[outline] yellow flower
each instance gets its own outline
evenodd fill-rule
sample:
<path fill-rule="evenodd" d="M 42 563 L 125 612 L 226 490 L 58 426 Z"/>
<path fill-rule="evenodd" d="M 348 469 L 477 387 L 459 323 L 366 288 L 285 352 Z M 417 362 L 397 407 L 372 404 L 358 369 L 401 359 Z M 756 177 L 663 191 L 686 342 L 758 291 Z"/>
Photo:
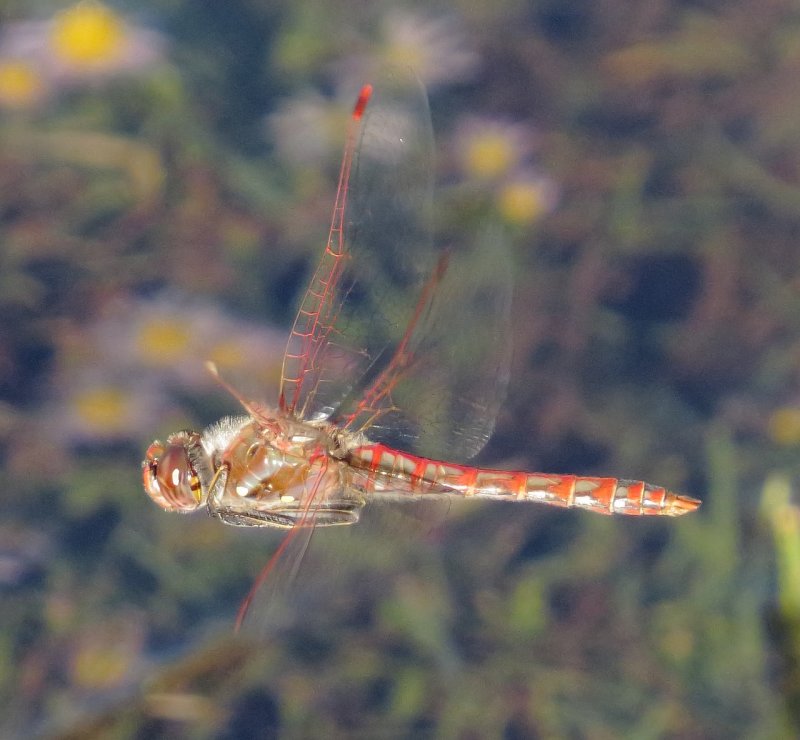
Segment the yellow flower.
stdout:
<path fill-rule="evenodd" d="M 106 6 L 93 0 L 86 0 L 56 15 L 54 20 L 51 35 L 51 42 L 54 53 L 67 64 L 77 67 L 103 67 L 114 63 L 122 55 L 126 41 L 125 27 L 120 17 Z"/>
<path fill-rule="evenodd" d="M 781 445 L 788 446 L 795 446 L 800 444 L 800 408 L 792 407 L 783 407 L 776 410 L 772 415 L 769 421 L 769 434 L 773 441 Z"/>
<path fill-rule="evenodd" d="M 69 666 L 69 676 L 76 687 L 80 689 L 95 691 L 117 687 L 132 678 L 132 674 L 140 658 L 144 639 L 144 634 L 140 623 L 132 616 L 111 617 L 106 622 L 87 626 L 76 638 Z"/>
<path fill-rule="evenodd" d="M 127 649 L 120 649 L 113 644 L 109 645 L 89 645 L 85 647 L 75 656 L 72 666 L 72 679 L 81 688 L 97 690 L 117 685 L 125 678 L 131 667 L 132 657 Z"/>
<path fill-rule="evenodd" d="M 75 415 L 82 425 L 97 435 L 103 435 L 110 432 L 116 432 L 130 415 L 130 406 L 132 399 L 128 397 L 118 388 L 107 386 L 86 389 L 76 395 L 72 400 Z"/>
<path fill-rule="evenodd" d="M 524 125 L 491 119 L 473 118 L 468 117 L 461 124 L 456 135 L 456 143 L 462 168 L 468 177 L 483 180 L 495 180 L 507 175 L 518 168 L 531 151 L 535 134 L 533 130 Z"/>
<path fill-rule="evenodd" d="M 551 211 L 554 206 L 556 197 L 554 184 L 544 178 L 531 177 L 512 180 L 501 189 L 498 196 L 498 207 L 502 216 L 509 222 L 524 225 L 532 223 Z"/>
<path fill-rule="evenodd" d="M 183 357 L 192 339 L 192 327 L 186 322 L 178 320 L 172 320 L 163 316 L 153 315 L 144 320 L 138 328 L 136 339 L 136 344 L 140 358 L 150 365 L 159 366 L 169 365 Z"/>
<path fill-rule="evenodd" d="M 44 82 L 41 76 L 31 64 L 21 60 L 6 59 L 0 61 L 0 104 L 7 107 L 20 109 L 29 107 L 40 100 L 45 90 Z"/>
<path fill-rule="evenodd" d="M 489 179 L 499 176 L 508 170 L 515 158 L 510 142 L 496 132 L 487 132 L 472 141 L 466 151 L 466 163 L 469 173 L 476 177 Z"/>
<path fill-rule="evenodd" d="M 10 70 L 13 74 L 8 78 L 18 87 L 24 88 L 31 72 L 47 85 L 49 91 L 67 85 L 96 80 L 118 74 L 128 74 L 148 68 L 163 58 L 164 40 L 160 34 L 131 23 L 98 0 L 82 0 L 47 20 L 35 21 L 26 20 L 6 23 L 0 32 L 0 60 L 14 60 L 27 66 L 31 70 L 23 76 L 19 66 Z"/>
<path fill-rule="evenodd" d="M 113 374 L 98 372 L 97 368 L 73 368 L 58 379 L 57 383 L 61 390 L 61 398 L 48 412 L 49 429 L 54 431 L 59 439 L 69 442 L 102 442 L 125 439 L 137 439 L 144 433 L 149 434 L 155 422 L 171 409 L 157 385 L 151 382 L 141 373 L 139 378 L 123 373 Z"/>

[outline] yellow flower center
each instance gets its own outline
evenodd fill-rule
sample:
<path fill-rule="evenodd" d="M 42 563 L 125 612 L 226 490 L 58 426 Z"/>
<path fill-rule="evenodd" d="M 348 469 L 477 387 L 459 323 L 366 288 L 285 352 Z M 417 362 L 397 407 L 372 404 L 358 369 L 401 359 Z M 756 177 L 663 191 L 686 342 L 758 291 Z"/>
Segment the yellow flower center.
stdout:
<path fill-rule="evenodd" d="M 776 443 L 786 446 L 795 446 L 800 444 L 800 408 L 786 407 L 777 410 L 773 413 L 769 421 L 769 432 L 771 437 Z"/>
<path fill-rule="evenodd" d="M 126 676 L 131 668 L 135 656 L 131 646 L 124 644 L 112 644 L 109 640 L 99 644 L 92 644 L 84 645 L 73 658 L 71 669 L 72 679 L 80 687 L 86 689 L 103 689 L 118 685 Z"/>
<path fill-rule="evenodd" d="M 549 205 L 542 185 L 535 182 L 514 182 L 503 188 L 499 195 L 498 203 L 499 209 L 504 218 L 513 223 L 526 224 L 533 222 L 542 216 L 548 209 Z"/>
<path fill-rule="evenodd" d="M 140 329 L 137 339 L 137 346 L 144 360 L 154 365 L 165 365 L 170 364 L 181 357 L 186 350 L 190 342 L 190 334 L 188 328 L 185 324 L 167 319 L 159 318 L 143 324 Z"/>
<path fill-rule="evenodd" d="M 96 431 L 101 432 L 118 429 L 123 420 L 127 417 L 128 399 L 119 389 L 108 387 L 91 389 L 86 391 L 75 399 L 75 407 L 78 417 L 85 423 Z"/>
<path fill-rule="evenodd" d="M 0 104 L 10 107 L 23 108 L 28 106 L 37 100 L 43 91 L 44 86 L 41 78 L 33 67 L 22 61 L 9 60 L 0 62 Z"/>
<path fill-rule="evenodd" d="M 207 358 L 222 368 L 236 368 L 243 364 L 243 357 L 241 344 L 235 341 L 221 341 L 212 347 Z"/>
<path fill-rule="evenodd" d="M 466 166 L 469 174 L 475 177 L 489 179 L 494 178 L 506 172 L 510 169 L 516 158 L 513 145 L 503 135 L 493 132 L 487 132 L 477 136 L 469 143 L 466 153 Z"/>
<path fill-rule="evenodd" d="M 56 54 L 68 64 L 83 67 L 97 66 L 115 60 L 121 51 L 125 34 L 124 26 L 120 17 L 104 5 L 93 0 L 86 0 L 56 15 L 52 31 L 51 42 Z"/>

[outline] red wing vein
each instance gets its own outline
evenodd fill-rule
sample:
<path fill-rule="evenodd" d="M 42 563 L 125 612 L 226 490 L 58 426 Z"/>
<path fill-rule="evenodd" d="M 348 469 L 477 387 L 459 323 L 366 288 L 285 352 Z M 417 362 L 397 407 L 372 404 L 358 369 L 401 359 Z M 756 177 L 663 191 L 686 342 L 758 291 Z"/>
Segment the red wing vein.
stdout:
<path fill-rule="evenodd" d="M 363 395 L 353 411 L 345 419 L 343 425 L 346 429 L 364 414 L 370 414 L 365 424 L 359 419 L 359 427 L 369 426 L 383 413 L 393 410 L 392 405 L 381 408 L 381 403 L 386 399 L 390 399 L 392 390 L 412 365 L 415 359 L 415 352 L 410 347 L 412 340 L 418 337 L 417 333 L 420 321 L 431 307 L 435 292 L 444 277 L 450 256 L 446 253 L 441 255 L 433 272 L 423 286 L 417 303 L 403 335 L 391 359 Z"/>
<path fill-rule="evenodd" d="M 329 235 L 324 252 L 304 297 L 288 339 L 283 361 L 279 406 L 282 411 L 302 417 L 316 393 L 328 338 L 333 329 L 340 306 L 336 299 L 338 286 L 347 254 L 343 238 L 343 229 L 350 176 L 360 122 L 372 92 L 371 86 L 365 86 L 362 90 L 353 112 L 348 130 Z M 306 397 L 298 409 L 303 392 Z"/>

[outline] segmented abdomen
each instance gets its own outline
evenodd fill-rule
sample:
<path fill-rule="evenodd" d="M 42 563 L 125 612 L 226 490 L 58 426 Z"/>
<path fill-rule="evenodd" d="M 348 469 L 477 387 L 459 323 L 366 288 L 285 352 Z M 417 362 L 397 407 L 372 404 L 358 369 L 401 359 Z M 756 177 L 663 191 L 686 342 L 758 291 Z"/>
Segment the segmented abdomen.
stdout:
<path fill-rule="evenodd" d="M 563 507 L 576 507 L 606 514 L 678 516 L 696 509 L 701 503 L 697 500 L 644 482 L 612 478 L 575 476 L 486 469 L 447 463 L 415 456 L 378 444 L 370 444 L 351 450 L 348 463 L 367 473 L 367 487 L 371 493 L 394 492 L 416 495 L 444 494 L 512 501 L 531 501 Z"/>

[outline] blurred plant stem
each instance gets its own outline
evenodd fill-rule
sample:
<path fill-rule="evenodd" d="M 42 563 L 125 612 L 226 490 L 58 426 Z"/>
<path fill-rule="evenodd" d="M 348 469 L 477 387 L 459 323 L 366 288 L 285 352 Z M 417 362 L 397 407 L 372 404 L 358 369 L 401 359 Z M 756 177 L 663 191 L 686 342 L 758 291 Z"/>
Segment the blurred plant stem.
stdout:
<path fill-rule="evenodd" d="M 210 700 L 207 695 L 216 696 L 223 692 L 225 684 L 238 686 L 242 676 L 258 654 L 257 647 L 241 639 L 222 637 L 199 645 L 143 681 L 140 690 L 99 712 L 89 714 L 68 729 L 59 731 L 53 728 L 52 737 L 66 740 L 128 736 L 129 727 L 146 726 L 148 722 L 158 727 L 175 728 L 184 723 L 217 726 L 224 722 L 224 717 L 220 715 L 219 704 Z"/>
<path fill-rule="evenodd" d="M 775 703 L 765 679 L 766 675 L 762 593 L 751 584 L 765 584 L 767 565 L 746 540 L 740 522 L 742 514 L 738 496 L 742 486 L 741 453 L 727 425 L 719 422 L 711 425 L 706 440 L 706 453 L 709 489 L 699 516 L 692 518 L 679 528 L 676 549 L 692 558 L 686 566 L 698 569 L 687 576 L 692 594 L 687 600 L 694 612 L 685 616 L 694 635 L 694 663 L 698 681 L 707 687 L 707 696 L 725 704 L 747 706 L 756 716 L 763 737 L 784 736 L 785 724 L 771 705 Z M 734 684 L 726 679 L 731 675 L 738 676 Z"/>
<path fill-rule="evenodd" d="M 785 474 L 775 473 L 767 479 L 762 490 L 761 505 L 763 516 L 772 534 L 775 550 L 777 589 L 777 614 L 773 615 L 773 628 L 783 660 L 781 683 L 786 708 L 794 728 L 800 727 L 800 508 L 792 502 L 792 488 L 790 479 Z"/>

